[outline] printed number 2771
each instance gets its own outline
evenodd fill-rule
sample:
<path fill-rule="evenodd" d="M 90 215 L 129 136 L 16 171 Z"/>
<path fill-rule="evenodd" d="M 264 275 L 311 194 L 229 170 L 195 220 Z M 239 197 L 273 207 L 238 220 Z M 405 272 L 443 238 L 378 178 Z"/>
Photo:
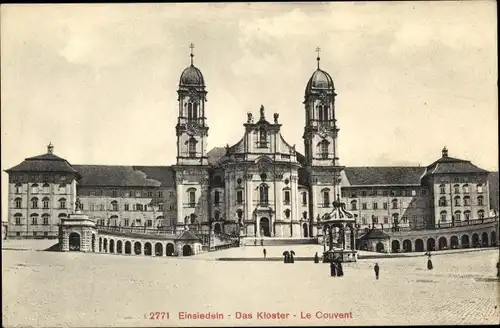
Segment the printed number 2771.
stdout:
<path fill-rule="evenodd" d="M 149 319 L 154 320 L 170 319 L 169 318 L 169 312 L 150 312 L 149 315 Z"/>

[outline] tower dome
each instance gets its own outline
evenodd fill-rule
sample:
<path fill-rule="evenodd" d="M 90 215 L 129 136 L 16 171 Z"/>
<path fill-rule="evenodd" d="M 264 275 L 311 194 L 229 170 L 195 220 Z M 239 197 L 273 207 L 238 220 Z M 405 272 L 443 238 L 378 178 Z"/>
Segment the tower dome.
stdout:
<path fill-rule="evenodd" d="M 320 69 L 320 60 L 319 53 L 320 49 L 319 47 L 315 50 L 318 52 L 317 61 L 317 69 L 312 75 L 307 84 L 305 92 L 305 98 L 309 95 L 314 91 L 329 90 L 334 91 L 334 85 L 332 77 L 325 71 Z"/>
<path fill-rule="evenodd" d="M 181 75 L 179 84 L 183 86 L 200 86 L 204 87 L 205 85 L 204 78 L 200 70 L 193 65 L 192 65 L 184 69 L 184 70 Z"/>
<path fill-rule="evenodd" d="M 185 69 L 184 70 L 181 75 L 179 83 L 180 86 L 190 86 L 205 87 L 205 83 L 203 75 L 200 70 L 196 67 L 194 66 L 193 61 L 194 54 L 193 53 L 194 46 L 191 42 L 190 46 L 191 50 L 190 58 L 191 56 L 191 65 Z"/>

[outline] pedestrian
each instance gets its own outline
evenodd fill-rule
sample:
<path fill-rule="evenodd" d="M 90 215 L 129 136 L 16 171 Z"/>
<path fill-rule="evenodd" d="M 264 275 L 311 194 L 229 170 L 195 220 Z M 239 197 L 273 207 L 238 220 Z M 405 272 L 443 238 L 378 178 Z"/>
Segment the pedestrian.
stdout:
<path fill-rule="evenodd" d="M 331 275 L 332 277 L 336 277 L 336 264 L 333 258 L 330 263 L 330 267 Z"/>
<path fill-rule="evenodd" d="M 254 246 L 258 245 L 257 244 L 257 240 L 255 238 L 254 240 Z"/>
<path fill-rule="evenodd" d="M 290 259 L 289 263 L 294 263 L 294 257 L 295 253 L 292 249 L 290 252 L 290 256 L 289 260 Z"/>
<path fill-rule="evenodd" d="M 266 259 L 267 252 L 265 248 L 263 250 L 264 259 Z"/>
<path fill-rule="evenodd" d="M 289 263 L 289 253 L 288 251 L 284 251 L 283 253 L 284 259 L 284 263 Z"/>
<path fill-rule="evenodd" d="M 377 281 L 379 278 L 379 271 L 380 269 L 378 263 L 375 263 L 374 269 Z"/>
<path fill-rule="evenodd" d="M 496 265 L 497 269 L 497 277 L 499 277 L 500 279 L 500 261 L 496 263 L 498 264 Z"/>
<path fill-rule="evenodd" d="M 262 238 L 260 241 L 261 246 L 263 246 L 264 243 Z"/>
<path fill-rule="evenodd" d="M 433 266 L 431 258 L 431 254 L 429 253 L 428 252 L 428 257 L 427 266 L 428 270 L 432 270 L 433 268 Z"/>
<path fill-rule="evenodd" d="M 316 251 L 314 258 L 314 263 L 319 263 L 319 257 L 317 252 Z"/>
<path fill-rule="evenodd" d="M 341 277 L 344 275 L 343 270 L 342 263 L 340 259 L 337 259 L 337 274 L 340 278 Z"/>

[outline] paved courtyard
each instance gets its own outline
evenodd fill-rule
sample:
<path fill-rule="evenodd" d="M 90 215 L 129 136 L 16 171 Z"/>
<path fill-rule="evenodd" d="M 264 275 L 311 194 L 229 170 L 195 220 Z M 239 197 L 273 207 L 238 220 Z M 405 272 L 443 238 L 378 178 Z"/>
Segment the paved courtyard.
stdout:
<path fill-rule="evenodd" d="M 357 263 L 344 265 L 345 276 L 341 278 L 329 277 L 329 265 L 304 262 L 285 264 L 277 261 L 259 262 L 231 261 L 213 261 L 216 252 L 193 258 L 163 258 L 74 253 L 2 250 L 2 263 L 3 323 L 5 327 L 21 326 L 164 326 L 305 325 L 442 324 L 471 324 L 486 323 L 495 324 L 499 322 L 499 282 L 495 278 L 495 265 L 498 260 L 498 250 L 483 250 L 479 252 L 441 255 L 433 257 L 435 270 L 427 272 L 425 257 L 395 258 L 377 260 L 381 268 L 381 280 L 375 280 L 373 270 L 374 260 L 362 260 Z M 225 319 L 179 320 L 179 312 L 222 313 Z M 282 313 L 283 319 L 260 319 L 259 312 Z M 237 256 L 237 252 L 263 252 L 259 248 L 227 250 Z M 237 312 L 253 315 L 251 319 L 237 319 Z M 159 312 L 158 319 L 150 319 L 150 312 Z M 316 318 L 331 313 L 331 318 Z M 275 250 L 268 248 L 269 256 Z"/>

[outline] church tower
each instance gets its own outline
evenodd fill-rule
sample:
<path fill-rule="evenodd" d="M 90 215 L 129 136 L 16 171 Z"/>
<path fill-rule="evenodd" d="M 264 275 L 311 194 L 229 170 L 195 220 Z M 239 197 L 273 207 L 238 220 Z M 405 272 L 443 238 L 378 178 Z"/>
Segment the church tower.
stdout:
<path fill-rule="evenodd" d="M 194 66 L 193 61 L 194 56 L 193 51 L 194 45 L 191 43 L 191 65 L 182 72 L 180 79 L 178 92 L 178 101 L 179 109 L 178 120 L 176 128 L 177 142 L 177 165 L 208 165 L 207 154 L 207 145 L 208 127 L 206 124 L 205 110 L 206 96 L 205 83 L 204 78 L 200 70 Z"/>
<path fill-rule="evenodd" d="M 304 141 L 306 162 L 306 169 L 308 172 L 311 188 L 310 197 L 311 215 L 314 220 L 332 211 L 332 204 L 340 195 L 340 173 L 343 167 L 339 166 L 339 162 L 337 144 L 338 129 L 335 117 L 335 97 L 337 96 L 332 78 L 326 71 L 321 70 L 320 65 L 319 48 L 317 48 L 317 68 L 309 80 L 306 87 L 304 103 L 305 109 L 305 125 L 303 137 Z"/>

